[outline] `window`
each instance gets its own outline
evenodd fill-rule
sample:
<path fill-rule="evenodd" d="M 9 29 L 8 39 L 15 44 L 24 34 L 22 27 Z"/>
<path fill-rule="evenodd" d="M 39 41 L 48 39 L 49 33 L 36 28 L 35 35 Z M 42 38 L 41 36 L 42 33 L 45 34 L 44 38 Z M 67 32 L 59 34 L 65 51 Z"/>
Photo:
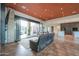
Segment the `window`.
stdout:
<path fill-rule="evenodd" d="M 22 17 L 16 16 L 15 16 L 17 20 L 21 21 L 19 23 L 19 32 L 18 32 L 21 38 L 24 38 L 34 36 L 40 34 L 40 32 L 43 32 L 43 28 L 42 23 L 39 23 L 39 22 L 28 19 Z"/>
<path fill-rule="evenodd" d="M 44 31 L 45 33 L 48 32 L 48 27 L 46 26 L 44 26 Z"/>
<path fill-rule="evenodd" d="M 28 37 L 28 29 L 29 27 L 28 26 L 29 22 L 25 20 L 20 20 L 20 38 L 24 38 Z"/>
<path fill-rule="evenodd" d="M 43 31 L 43 25 L 41 24 L 39 24 L 39 32 L 42 33 Z"/>
<path fill-rule="evenodd" d="M 78 28 L 76 27 L 71 30 L 75 31 L 78 31 Z"/>
<path fill-rule="evenodd" d="M 21 35 L 24 34 L 28 34 L 28 30 L 27 32 L 28 28 L 28 21 L 22 20 L 21 21 Z"/>
<path fill-rule="evenodd" d="M 31 35 L 37 35 L 39 32 L 39 24 L 37 23 L 31 22 L 31 28 L 30 26 L 31 32 L 30 31 Z"/>

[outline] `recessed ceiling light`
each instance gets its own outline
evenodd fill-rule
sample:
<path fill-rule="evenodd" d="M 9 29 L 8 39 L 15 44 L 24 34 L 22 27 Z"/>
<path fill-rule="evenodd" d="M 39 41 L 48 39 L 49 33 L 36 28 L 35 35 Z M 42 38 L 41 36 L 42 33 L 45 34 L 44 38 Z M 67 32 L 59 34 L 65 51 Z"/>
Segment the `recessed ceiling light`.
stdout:
<path fill-rule="evenodd" d="M 46 11 L 47 11 L 47 9 L 43 10 Z"/>
<path fill-rule="evenodd" d="M 20 6 L 24 9 L 26 9 L 26 7 L 24 6 Z"/>
<path fill-rule="evenodd" d="M 62 14 L 65 14 L 63 12 L 62 10 Z"/>
<path fill-rule="evenodd" d="M 60 9 L 63 10 L 63 8 Z"/>
<path fill-rule="evenodd" d="M 40 17 L 41 17 L 41 16 L 40 15 Z"/>
<path fill-rule="evenodd" d="M 62 14 L 64 17 L 64 12 L 62 10 Z"/>
<path fill-rule="evenodd" d="M 28 11 L 30 9 L 25 9 Z"/>
<path fill-rule="evenodd" d="M 71 12 L 74 13 L 78 13 L 75 11 Z"/>

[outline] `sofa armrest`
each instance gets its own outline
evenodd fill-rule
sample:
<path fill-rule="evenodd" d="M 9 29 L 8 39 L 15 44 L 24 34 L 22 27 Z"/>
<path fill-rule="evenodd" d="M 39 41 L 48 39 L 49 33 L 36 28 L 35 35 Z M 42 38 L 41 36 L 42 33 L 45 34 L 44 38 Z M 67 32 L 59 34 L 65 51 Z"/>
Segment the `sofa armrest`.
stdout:
<path fill-rule="evenodd" d="M 30 40 L 30 47 L 32 50 L 37 51 L 38 49 L 38 42 L 33 42 L 35 41 Z"/>
<path fill-rule="evenodd" d="M 37 42 L 35 41 L 30 40 L 30 44 L 35 45 L 37 45 Z"/>

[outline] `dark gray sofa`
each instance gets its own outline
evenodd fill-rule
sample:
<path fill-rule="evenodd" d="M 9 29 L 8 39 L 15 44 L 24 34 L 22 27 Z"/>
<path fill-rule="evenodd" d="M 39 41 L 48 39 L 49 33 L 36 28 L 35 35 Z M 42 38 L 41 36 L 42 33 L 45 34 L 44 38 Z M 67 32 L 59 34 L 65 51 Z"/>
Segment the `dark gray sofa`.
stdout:
<path fill-rule="evenodd" d="M 39 36 L 38 40 L 34 41 L 30 40 L 30 48 L 35 51 L 38 52 L 42 50 L 43 49 L 52 42 L 53 42 L 54 38 L 54 34 L 52 33 L 46 33 L 48 34 L 43 34 Z"/>

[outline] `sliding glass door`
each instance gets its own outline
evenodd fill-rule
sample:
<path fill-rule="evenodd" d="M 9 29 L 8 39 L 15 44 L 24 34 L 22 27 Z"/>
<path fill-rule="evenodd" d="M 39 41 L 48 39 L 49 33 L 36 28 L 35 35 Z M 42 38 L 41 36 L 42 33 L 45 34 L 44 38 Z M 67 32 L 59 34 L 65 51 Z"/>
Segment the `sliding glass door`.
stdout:
<path fill-rule="evenodd" d="M 24 20 L 20 20 L 20 25 L 21 29 L 20 33 L 21 31 L 20 35 L 22 35 L 19 37 L 24 38 L 35 36 L 37 36 L 40 32 L 44 32 L 42 30 L 42 24 L 30 21 Z"/>
<path fill-rule="evenodd" d="M 39 29 L 40 25 L 40 24 L 33 22 L 32 22 L 25 20 L 20 20 L 21 25 L 20 23 L 21 29 L 21 38 L 32 37 L 30 36 L 35 36 L 39 34 L 40 28 Z"/>
<path fill-rule="evenodd" d="M 17 24 L 16 27 L 16 38 L 20 39 L 18 38 L 23 39 L 29 37 L 37 36 L 40 32 L 43 32 L 42 25 L 41 23 L 40 25 L 40 22 L 35 21 L 25 18 L 19 16 L 15 16 L 16 24 Z"/>
<path fill-rule="evenodd" d="M 30 30 L 31 28 L 30 35 L 38 35 L 39 33 L 39 26 L 40 24 L 32 22 L 31 21 L 31 26 Z"/>
<path fill-rule="evenodd" d="M 29 23 L 28 21 L 24 20 L 20 20 L 20 24 L 21 30 L 20 32 L 21 38 L 26 38 L 28 35 Z"/>

